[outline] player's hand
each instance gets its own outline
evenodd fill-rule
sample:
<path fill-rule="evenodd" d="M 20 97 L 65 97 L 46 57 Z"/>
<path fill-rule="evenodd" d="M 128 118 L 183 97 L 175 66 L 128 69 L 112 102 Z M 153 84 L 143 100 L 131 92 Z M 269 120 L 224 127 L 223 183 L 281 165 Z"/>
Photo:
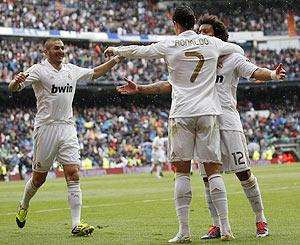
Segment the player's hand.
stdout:
<path fill-rule="evenodd" d="M 277 66 L 276 71 L 276 77 L 278 80 L 282 80 L 285 79 L 286 75 L 286 72 L 284 68 L 282 63 L 281 63 Z"/>
<path fill-rule="evenodd" d="M 104 56 L 106 57 L 115 55 L 115 51 L 114 53 L 115 49 L 115 47 L 108 47 L 104 52 Z"/>
<path fill-rule="evenodd" d="M 14 79 L 17 84 L 19 84 L 23 82 L 25 82 L 26 78 L 30 75 L 28 74 L 23 73 L 25 72 L 22 72 L 18 73 L 15 77 L 15 79 Z"/>
<path fill-rule="evenodd" d="M 122 94 L 126 94 L 129 95 L 138 93 L 138 88 L 137 84 L 125 77 L 123 79 L 128 83 L 126 84 L 121 86 L 117 86 L 116 90 L 120 93 Z"/>

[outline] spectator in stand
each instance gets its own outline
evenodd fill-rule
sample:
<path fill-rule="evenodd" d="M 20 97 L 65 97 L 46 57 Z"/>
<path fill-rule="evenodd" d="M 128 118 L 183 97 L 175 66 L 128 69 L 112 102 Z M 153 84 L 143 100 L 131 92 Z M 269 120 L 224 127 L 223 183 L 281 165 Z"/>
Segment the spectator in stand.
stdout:
<path fill-rule="evenodd" d="M 74 113 L 81 152 L 82 156 L 87 156 L 92 162 L 92 166 L 102 166 L 104 156 L 111 162 L 126 165 L 126 159 L 121 159 L 119 154 L 128 156 L 136 153 L 140 154 L 139 158 L 143 164 L 151 164 L 151 145 L 156 133 L 157 127 L 167 128 L 167 118 L 161 115 L 165 113 L 168 114 L 169 110 L 165 108 L 154 108 L 154 106 L 125 108 L 110 105 L 99 108 L 74 108 Z M 253 117 L 245 115 L 254 106 L 249 101 L 244 107 L 242 101 L 239 108 L 244 130 L 250 144 L 256 142 L 260 148 L 259 152 L 263 152 L 271 145 L 279 143 L 300 143 L 300 112 L 298 108 L 292 106 L 288 101 L 284 104 L 289 105 L 283 108 L 275 109 L 269 104 L 262 104 L 258 109 L 263 109 L 269 112 L 268 116 L 257 116 Z M 0 156 L 4 161 L 8 169 L 14 172 L 18 173 L 18 169 L 14 171 L 14 167 L 10 165 L 13 161 L 18 162 L 18 160 L 13 160 L 16 156 L 16 150 L 20 153 L 32 154 L 32 149 L 33 117 L 35 113 L 35 109 L 5 108 L 0 108 Z"/>
<path fill-rule="evenodd" d="M 172 22 L 170 21 L 172 14 L 171 9 L 181 2 L 169 1 L 135 1 L 131 0 L 127 1 L 92 1 L 84 0 L 62 1 L 53 1 L 37 0 L 35 1 L 27 0 L 21 1 L 3 1 L 0 5 L 0 26 L 18 28 L 29 28 L 43 30 L 61 30 L 81 32 L 102 32 L 124 34 L 173 34 Z M 287 13 L 288 9 L 293 10 L 298 35 L 300 31 L 300 20 L 299 22 L 300 11 L 292 1 L 287 2 L 283 5 L 279 0 L 273 0 L 266 3 L 258 3 L 255 1 L 249 1 L 245 4 L 241 4 L 240 1 L 203 1 L 200 6 L 197 1 L 190 1 L 190 4 L 195 10 L 197 17 L 206 13 L 216 15 L 229 27 L 229 31 L 262 31 L 267 35 L 286 35 L 288 30 Z"/>
<path fill-rule="evenodd" d="M 17 39 L 0 39 L 0 82 L 9 82 L 15 74 L 22 70 L 24 70 L 36 63 L 39 63 L 43 58 L 42 49 L 42 41 Z M 125 60 L 120 64 L 118 68 L 109 72 L 104 76 L 93 82 L 96 83 L 119 83 L 125 74 L 130 80 L 139 81 L 145 81 L 145 83 L 150 83 L 168 79 L 166 75 L 167 73 L 167 68 L 164 62 L 160 60 L 154 60 L 150 63 L 142 59 L 140 60 Z M 260 66 L 266 66 L 272 69 L 281 62 L 287 70 L 288 79 L 300 79 L 300 51 L 293 49 L 287 49 L 277 52 L 274 50 L 259 50 L 252 47 L 246 54 L 252 62 Z M 68 43 L 65 47 L 66 51 L 65 62 L 70 63 L 88 68 L 94 67 L 98 64 L 106 61 L 102 52 L 105 48 L 105 43 Z"/>

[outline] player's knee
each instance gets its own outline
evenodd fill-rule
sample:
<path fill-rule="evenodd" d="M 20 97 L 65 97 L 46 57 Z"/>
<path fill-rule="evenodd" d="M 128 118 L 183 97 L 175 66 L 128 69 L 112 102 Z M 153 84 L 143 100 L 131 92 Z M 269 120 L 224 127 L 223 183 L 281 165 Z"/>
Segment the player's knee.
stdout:
<path fill-rule="evenodd" d="M 205 170 L 206 173 L 209 178 L 212 175 L 216 174 L 220 174 L 221 170 L 220 165 L 216 163 L 203 163 Z"/>
<path fill-rule="evenodd" d="M 246 170 L 246 171 L 236 173 L 236 175 L 240 181 L 244 181 L 248 180 L 251 176 L 251 174 L 252 174 L 250 170 Z"/>
<path fill-rule="evenodd" d="M 190 174 L 191 162 L 192 161 L 181 161 L 177 162 L 174 162 L 172 163 L 174 167 L 175 171 L 175 172 L 187 174 Z"/>
<path fill-rule="evenodd" d="M 41 187 L 45 182 L 46 180 L 46 178 L 41 177 L 39 178 L 32 178 L 32 184 L 37 188 Z"/>
<path fill-rule="evenodd" d="M 247 189 L 251 189 L 252 188 L 257 184 L 257 180 L 255 176 L 251 173 L 250 177 L 246 180 L 245 181 L 241 181 L 241 186 L 242 184 L 243 188 Z"/>
<path fill-rule="evenodd" d="M 38 188 L 44 184 L 46 180 L 47 175 L 47 171 L 46 173 L 34 172 L 33 171 L 32 180 L 32 184 L 37 188 Z"/>
<path fill-rule="evenodd" d="M 79 166 L 68 166 L 68 167 L 64 169 L 65 173 L 65 177 L 67 182 L 72 181 L 79 181 L 80 177 L 80 171 Z"/>

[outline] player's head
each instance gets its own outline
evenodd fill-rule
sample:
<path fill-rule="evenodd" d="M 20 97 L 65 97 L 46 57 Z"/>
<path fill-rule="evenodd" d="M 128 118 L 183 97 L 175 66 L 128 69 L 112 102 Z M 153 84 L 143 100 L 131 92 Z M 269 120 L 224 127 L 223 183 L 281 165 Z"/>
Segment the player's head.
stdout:
<path fill-rule="evenodd" d="M 184 5 L 177 6 L 175 10 L 172 18 L 174 25 L 175 32 L 177 35 L 181 33 L 182 31 L 189 30 L 193 29 L 194 26 L 196 21 L 195 15 L 193 10 L 188 6 L 184 4 Z"/>
<path fill-rule="evenodd" d="M 63 60 L 65 54 L 64 43 L 58 38 L 51 38 L 47 40 L 44 45 L 44 53 L 49 61 L 57 64 L 61 64 Z"/>
<path fill-rule="evenodd" d="M 159 137 L 163 137 L 163 132 L 162 128 L 157 128 L 157 134 Z"/>
<path fill-rule="evenodd" d="M 229 37 L 227 29 L 224 24 L 217 16 L 211 15 L 203 15 L 205 16 L 201 16 L 198 22 L 199 28 L 198 32 L 204 35 L 214 36 L 222 40 L 223 41 L 228 41 L 228 37 Z"/>

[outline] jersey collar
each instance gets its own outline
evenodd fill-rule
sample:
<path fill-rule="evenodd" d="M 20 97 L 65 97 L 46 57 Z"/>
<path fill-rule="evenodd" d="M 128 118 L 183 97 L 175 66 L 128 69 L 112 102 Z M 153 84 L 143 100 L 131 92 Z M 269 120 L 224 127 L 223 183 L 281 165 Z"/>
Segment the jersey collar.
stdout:
<path fill-rule="evenodd" d="M 186 30 L 188 31 L 185 31 L 179 34 L 178 36 L 180 37 L 184 37 L 193 35 L 197 35 L 195 32 L 191 30 Z"/>
<path fill-rule="evenodd" d="M 49 62 L 48 59 L 45 59 L 43 63 L 49 68 L 54 71 L 59 72 L 65 70 L 66 70 L 65 65 L 66 64 L 62 64 L 62 68 L 59 70 L 55 69 Z"/>

